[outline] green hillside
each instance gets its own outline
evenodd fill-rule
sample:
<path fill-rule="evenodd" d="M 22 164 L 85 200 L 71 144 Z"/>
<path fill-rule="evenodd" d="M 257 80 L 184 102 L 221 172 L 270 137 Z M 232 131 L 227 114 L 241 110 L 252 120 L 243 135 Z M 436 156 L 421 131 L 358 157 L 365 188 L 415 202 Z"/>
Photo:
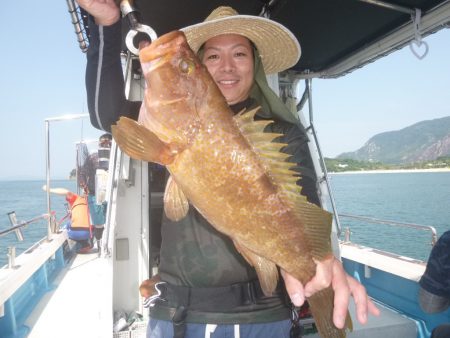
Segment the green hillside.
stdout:
<path fill-rule="evenodd" d="M 437 159 L 432 161 L 428 161 L 418 162 L 406 164 L 388 164 L 380 162 L 371 162 L 361 161 L 350 159 L 335 159 L 325 158 L 326 167 L 329 172 L 363 171 L 370 170 L 385 170 L 408 169 L 425 169 L 446 168 L 450 168 L 450 157 L 440 157 Z"/>
<path fill-rule="evenodd" d="M 391 131 L 378 134 L 369 139 L 364 146 L 356 151 L 344 153 L 338 156 L 337 159 L 350 159 L 358 161 L 367 162 L 403 165 L 431 161 L 433 161 L 441 157 L 446 157 L 450 156 L 450 116 L 432 120 L 423 121 L 397 131 Z"/>

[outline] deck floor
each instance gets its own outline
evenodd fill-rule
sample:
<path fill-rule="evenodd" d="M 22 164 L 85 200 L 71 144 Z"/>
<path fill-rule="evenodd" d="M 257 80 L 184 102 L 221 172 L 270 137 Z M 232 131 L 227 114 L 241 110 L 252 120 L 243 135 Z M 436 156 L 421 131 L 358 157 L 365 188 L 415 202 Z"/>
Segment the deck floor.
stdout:
<path fill-rule="evenodd" d="M 369 315 L 368 322 L 364 325 L 359 323 L 356 317 L 355 306 L 353 300 L 349 303 L 349 311 L 352 318 L 353 326 L 353 330 L 354 331 L 347 333 L 347 338 L 417 338 L 417 328 L 415 322 L 396 312 L 377 303 L 376 304 L 380 311 L 380 316 Z M 310 334 L 304 336 L 308 338 L 320 338 L 319 334 Z"/>
<path fill-rule="evenodd" d="M 112 292 L 111 285 L 103 285 L 98 281 L 113 280 L 104 276 L 109 273 L 107 259 L 99 258 L 96 252 L 87 254 L 78 254 L 59 275 L 54 283 L 54 288 L 46 293 L 25 323 L 30 329 L 28 338 L 93 337 L 104 337 L 106 332 L 112 328 L 112 300 Z"/>
<path fill-rule="evenodd" d="M 112 271 L 108 268 L 109 260 L 98 257 L 97 252 L 89 254 L 77 254 L 72 261 L 60 274 L 54 282 L 54 289 L 46 293 L 25 323 L 31 329 L 28 338 L 58 338 L 62 337 L 69 338 L 89 337 L 90 338 L 105 337 L 105 332 L 112 332 L 112 284 L 104 285 L 98 281 L 113 280 L 105 275 Z M 417 337 L 416 325 L 413 321 L 378 304 L 382 314 L 378 317 L 370 316 L 367 324 L 363 326 L 357 321 L 353 302 L 350 303 L 350 311 L 353 320 L 354 330 L 346 336 L 352 338 L 360 337 L 369 338 L 375 337 L 392 338 L 400 338 Z M 313 338 L 320 336 L 315 334 L 305 336 Z"/>

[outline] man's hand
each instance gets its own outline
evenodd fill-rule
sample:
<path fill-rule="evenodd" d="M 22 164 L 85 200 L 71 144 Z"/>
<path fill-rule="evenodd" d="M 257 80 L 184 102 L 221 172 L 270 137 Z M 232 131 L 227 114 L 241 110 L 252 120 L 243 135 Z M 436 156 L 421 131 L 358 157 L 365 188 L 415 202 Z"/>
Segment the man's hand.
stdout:
<path fill-rule="evenodd" d="M 285 271 L 281 269 L 281 273 L 284 279 L 286 289 L 292 301 L 295 306 L 301 306 L 304 302 L 306 298 L 323 289 L 331 285 L 335 293 L 334 300 L 333 320 L 334 324 L 337 328 L 343 328 L 347 313 L 350 296 L 353 296 L 355 302 L 357 319 L 362 325 L 367 322 L 368 313 L 378 316 L 380 312 L 370 298 L 369 298 L 363 285 L 356 280 L 345 273 L 341 262 L 334 257 L 321 262 L 316 262 L 316 274 L 303 288 L 303 284 Z"/>
<path fill-rule="evenodd" d="M 94 17 L 97 25 L 109 26 L 117 22 L 120 18 L 120 11 L 114 0 L 76 0 L 80 7 L 81 7 Z"/>

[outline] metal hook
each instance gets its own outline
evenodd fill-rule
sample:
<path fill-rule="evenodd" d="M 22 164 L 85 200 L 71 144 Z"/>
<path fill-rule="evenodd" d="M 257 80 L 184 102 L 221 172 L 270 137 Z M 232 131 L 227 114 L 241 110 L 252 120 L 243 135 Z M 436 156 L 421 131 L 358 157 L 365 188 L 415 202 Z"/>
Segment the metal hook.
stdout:
<path fill-rule="evenodd" d="M 134 41 L 133 41 L 135 37 L 138 33 L 143 33 L 147 35 L 150 39 L 152 41 L 156 40 L 157 38 L 156 32 L 150 27 L 146 25 L 138 24 L 135 28 L 130 30 L 127 34 L 125 41 L 127 47 L 133 54 L 137 55 L 139 54 L 139 50 L 138 48 L 134 46 Z"/>
<path fill-rule="evenodd" d="M 420 44 L 421 42 L 420 26 L 421 20 L 421 10 L 416 8 L 414 14 L 412 14 L 412 18 L 413 24 L 414 34 L 416 42 Z"/>
<path fill-rule="evenodd" d="M 421 14 L 421 10 L 416 8 L 414 13 L 410 16 L 412 16 L 414 35 L 414 40 L 411 40 L 410 44 L 409 45 L 412 52 L 419 60 L 423 59 L 428 53 L 428 44 L 424 41 L 422 41 L 422 37 L 420 32 Z"/>
<path fill-rule="evenodd" d="M 139 23 L 136 10 L 134 9 L 129 0 L 122 0 L 120 3 L 120 8 L 123 15 L 125 17 L 128 19 L 130 30 L 127 34 L 125 41 L 127 48 L 135 55 L 139 55 L 139 49 L 134 44 L 134 39 L 138 33 L 142 33 L 147 35 L 151 39 L 149 40 L 153 41 L 157 39 L 157 35 L 155 31 L 149 26 Z"/>

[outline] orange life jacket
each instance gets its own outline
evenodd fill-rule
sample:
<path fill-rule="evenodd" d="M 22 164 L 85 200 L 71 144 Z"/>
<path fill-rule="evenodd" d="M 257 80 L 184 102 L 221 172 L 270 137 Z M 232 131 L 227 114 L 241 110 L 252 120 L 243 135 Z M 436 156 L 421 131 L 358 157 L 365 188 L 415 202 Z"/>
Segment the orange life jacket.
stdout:
<path fill-rule="evenodd" d="M 71 207 L 71 226 L 72 230 L 90 230 L 90 222 L 88 205 L 87 201 L 87 197 L 77 196 L 74 202 Z"/>

